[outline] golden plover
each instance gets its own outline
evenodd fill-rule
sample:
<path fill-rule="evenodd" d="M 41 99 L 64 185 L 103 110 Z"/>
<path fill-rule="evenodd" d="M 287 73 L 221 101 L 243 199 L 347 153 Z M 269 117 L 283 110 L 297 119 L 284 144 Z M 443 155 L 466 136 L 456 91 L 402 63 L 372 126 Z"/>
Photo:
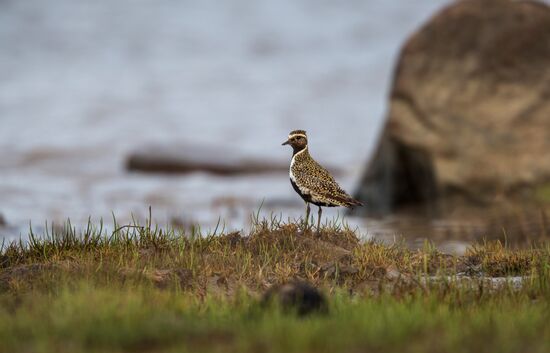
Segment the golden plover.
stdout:
<path fill-rule="evenodd" d="M 307 228 L 310 211 L 310 202 L 319 207 L 318 214 L 317 231 L 320 232 L 320 224 L 322 212 L 322 207 L 335 207 L 340 206 L 347 207 L 362 206 L 362 203 L 356 200 L 346 193 L 337 183 L 327 170 L 317 163 L 309 154 L 306 131 L 302 130 L 295 130 L 289 133 L 288 140 L 281 145 L 290 145 L 293 149 L 293 155 L 291 161 L 289 174 L 291 183 L 294 189 L 303 199 L 306 203 L 306 228 Z"/>

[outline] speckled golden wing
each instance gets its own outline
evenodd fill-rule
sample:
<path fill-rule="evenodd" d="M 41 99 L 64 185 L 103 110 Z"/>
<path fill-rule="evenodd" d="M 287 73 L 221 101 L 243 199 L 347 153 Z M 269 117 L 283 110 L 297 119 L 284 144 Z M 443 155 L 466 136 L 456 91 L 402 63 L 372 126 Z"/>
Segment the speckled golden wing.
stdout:
<path fill-rule="evenodd" d="M 307 163 L 296 165 L 296 171 L 295 175 L 296 181 L 302 190 L 311 195 L 315 202 L 323 203 L 334 206 L 343 206 L 348 207 L 360 204 L 345 192 L 338 184 L 328 171 L 311 158 Z"/>

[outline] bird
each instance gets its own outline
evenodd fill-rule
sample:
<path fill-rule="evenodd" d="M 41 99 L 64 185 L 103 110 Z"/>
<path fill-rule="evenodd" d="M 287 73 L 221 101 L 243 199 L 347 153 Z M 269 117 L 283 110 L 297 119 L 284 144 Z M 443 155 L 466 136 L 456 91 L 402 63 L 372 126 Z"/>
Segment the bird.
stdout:
<path fill-rule="evenodd" d="M 322 207 L 336 207 L 340 206 L 350 208 L 357 206 L 364 206 L 361 202 L 353 198 L 342 189 L 328 171 L 314 160 L 309 153 L 307 134 L 305 130 L 294 130 L 289 133 L 287 140 L 281 145 L 290 145 L 293 149 L 293 153 L 289 170 L 290 181 L 294 189 L 306 203 L 306 212 L 305 225 L 307 230 L 310 211 L 310 202 L 318 207 L 317 233 L 320 233 L 320 225 L 322 213 Z"/>

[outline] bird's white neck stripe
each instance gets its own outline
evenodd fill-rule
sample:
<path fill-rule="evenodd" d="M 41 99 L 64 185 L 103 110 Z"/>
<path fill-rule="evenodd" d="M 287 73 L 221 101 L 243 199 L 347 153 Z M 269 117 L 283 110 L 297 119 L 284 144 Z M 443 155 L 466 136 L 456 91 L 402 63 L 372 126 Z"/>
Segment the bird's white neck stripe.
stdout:
<path fill-rule="evenodd" d="M 294 161 L 295 157 L 302 153 L 308 149 L 308 146 L 307 146 L 295 154 L 294 155 L 292 158 L 292 161 Z"/>

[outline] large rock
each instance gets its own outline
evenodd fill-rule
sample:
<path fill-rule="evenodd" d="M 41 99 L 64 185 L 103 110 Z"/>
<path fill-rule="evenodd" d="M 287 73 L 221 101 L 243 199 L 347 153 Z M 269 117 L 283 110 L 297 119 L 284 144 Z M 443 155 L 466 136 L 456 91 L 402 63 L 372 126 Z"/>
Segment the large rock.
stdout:
<path fill-rule="evenodd" d="M 391 92 L 389 114 L 378 147 L 355 196 L 366 203 L 367 207 L 358 210 L 388 212 L 407 206 L 453 204 L 457 201 L 468 204 L 489 204 L 501 199 L 534 198 L 538 188 L 544 188 L 550 181 L 550 10 L 547 5 L 530 1 L 486 0 L 465 1 L 455 2 L 437 14 L 405 43 L 400 55 Z"/>

